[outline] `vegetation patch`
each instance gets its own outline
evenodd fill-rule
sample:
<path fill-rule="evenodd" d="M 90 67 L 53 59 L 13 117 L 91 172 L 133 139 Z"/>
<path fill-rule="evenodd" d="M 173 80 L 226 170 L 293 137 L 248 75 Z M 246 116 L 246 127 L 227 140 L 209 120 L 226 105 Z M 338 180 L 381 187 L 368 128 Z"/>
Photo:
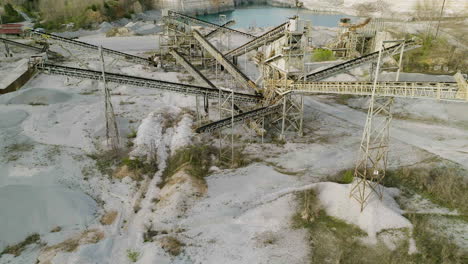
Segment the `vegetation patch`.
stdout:
<path fill-rule="evenodd" d="M 167 162 L 167 165 L 163 173 L 162 178 L 163 179 L 160 184 L 160 189 L 167 182 L 168 178 L 174 174 L 179 170 L 183 168 L 192 176 L 196 178 L 201 179 L 208 175 L 210 167 L 212 166 L 213 160 L 212 156 L 217 154 L 216 149 L 213 147 L 205 145 L 198 144 L 196 145 L 191 145 L 177 150 L 175 154 L 170 157 Z"/>
<path fill-rule="evenodd" d="M 334 57 L 333 52 L 332 50 L 324 49 L 315 49 L 312 56 L 313 56 L 313 59 L 315 62 L 328 61 L 336 60 L 335 55 Z"/>
<path fill-rule="evenodd" d="M 31 235 L 30 235 L 23 241 L 19 243 L 14 245 L 8 246 L 0 253 L 0 257 L 4 254 L 11 254 L 15 256 L 16 257 L 20 255 L 25 249 L 28 245 L 34 244 L 40 242 L 40 235 L 36 233 Z"/>
<path fill-rule="evenodd" d="M 176 238 L 171 236 L 164 236 L 166 237 L 162 237 L 159 241 L 161 245 L 162 248 L 167 252 L 173 256 L 178 256 L 182 251 L 184 245 L 185 247 L 185 244 L 180 241 Z"/>
<path fill-rule="evenodd" d="M 8 146 L 5 150 L 6 150 L 5 153 L 6 160 L 9 162 L 18 160 L 21 156 L 22 153 L 27 152 L 28 152 L 34 149 L 34 145 L 30 143 L 24 142 L 22 143 L 16 143 Z"/>
<path fill-rule="evenodd" d="M 154 174 L 158 169 L 157 163 L 156 160 L 151 159 L 150 161 L 144 161 L 142 157 L 137 157 L 131 158 L 127 157 L 123 159 L 122 160 L 120 165 L 123 166 L 127 166 L 129 170 L 141 174 Z"/>
<path fill-rule="evenodd" d="M 0 16 L 3 23 L 12 23 L 24 21 L 23 17 L 18 13 L 10 3 L 6 3 L 4 6 L 4 14 Z"/>
<path fill-rule="evenodd" d="M 118 212 L 116 211 L 110 211 L 106 213 L 101 217 L 100 222 L 103 225 L 111 225 L 115 220 L 118 214 Z"/>
<path fill-rule="evenodd" d="M 466 179 L 466 171 L 458 168 L 447 166 L 441 166 L 437 167 L 409 168 L 404 168 L 388 171 L 383 183 L 386 186 L 399 188 L 405 192 L 413 193 L 417 193 L 437 204 L 453 209 L 457 209 L 461 214 L 468 214 L 468 185 Z"/>
<path fill-rule="evenodd" d="M 449 43 L 449 41 L 442 37 L 435 38 L 432 34 L 425 33 L 415 36 L 422 40 L 422 44 L 421 48 L 416 49 L 406 52 L 403 59 L 403 72 L 422 72 L 436 74 L 452 74 L 459 70 L 463 71 L 464 69 L 468 68 L 468 63 L 466 60 L 466 51 Z"/>
<path fill-rule="evenodd" d="M 140 256 L 140 253 L 136 251 L 129 249 L 127 249 L 127 256 L 130 261 L 134 263 L 137 262 Z"/>
<path fill-rule="evenodd" d="M 127 136 L 128 139 L 131 139 L 136 138 L 137 135 L 137 131 L 134 129 L 131 130 L 131 131 Z"/>
<path fill-rule="evenodd" d="M 87 244 L 94 244 L 98 242 L 104 238 L 104 234 L 103 232 L 96 229 L 91 229 L 83 232 L 83 233 L 76 236 L 72 238 L 66 240 L 56 245 L 51 246 L 44 249 L 44 251 L 57 251 L 72 252 L 76 250 L 80 245 Z"/>
<path fill-rule="evenodd" d="M 118 165 L 122 159 L 122 158 L 126 156 L 126 154 L 124 153 L 112 151 L 103 151 L 105 152 L 89 154 L 87 156 L 92 159 L 95 160 L 97 169 L 101 172 L 102 175 L 112 175 L 114 167 Z"/>
<path fill-rule="evenodd" d="M 337 103 L 341 104 L 346 105 L 348 104 L 348 100 L 356 98 L 356 96 L 355 95 L 345 94 L 339 94 L 335 96 L 334 99 Z"/>
<path fill-rule="evenodd" d="M 360 240 L 368 235 L 356 226 L 348 224 L 343 221 L 327 215 L 325 211 L 320 208 L 320 204 L 313 191 L 308 190 L 297 195 L 299 204 L 298 211 L 293 217 L 292 222 L 293 228 L 302 228 L 309 232 L 310 245 L 311 249 L 310 263 L 361 263 L 365 264 L 382 263 L 429 263 L 433 264 L 440 263 L 463 263 L 467 256 L 462 250 L 449 240 L 438 233 L 434 232 L 435 228 L 427 220 L 427 216 L 417 215 L 411 215 L 407 216 L 414 226 L 413 235 L 418 252 L 413 254 L 408 254 L 409 246 L 409 240 L 403 239 L 399 240 L 394 250 L 389 249 L 384 243 L 380 241 L 375 245 L 363 244 Z M 387 230 L 379 233 L 379 237 L 385 233 L 391 233 L 393 230 Z"/>

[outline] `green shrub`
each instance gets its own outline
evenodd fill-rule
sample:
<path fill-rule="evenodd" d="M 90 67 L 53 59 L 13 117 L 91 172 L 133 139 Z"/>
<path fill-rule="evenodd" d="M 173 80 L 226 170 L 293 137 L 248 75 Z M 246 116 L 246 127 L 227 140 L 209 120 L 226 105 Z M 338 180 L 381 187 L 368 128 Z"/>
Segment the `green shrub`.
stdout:
<path fill-rule="evenodd" d="M 352 182 L 354 178 L 354 171 L 352 170 L 347 170 L 343 175 L 341 182 L 345 184 L 349 184 L 352 183 Z"/>
<path fill-rule="evenodd" d="M 131 131 L 127 136 L 127 138 L 131 139 L 132 138 L 136 138 L 137 134 L 137 131 L 133 129 Z"/>
<path fill-rule="evenodd" d="M 326 49 L 315 49 L 313 53 L 313 60 L 317 62 L 335 60 L 335 58 L 333 54 L 333 51 Z"/>
<path fill-rule="evenodd" d="M 130 261 L 134 263 L 137 262 L 140 255 L 140 253 L 129 249 L 127 249 L 127 256 Z"/>

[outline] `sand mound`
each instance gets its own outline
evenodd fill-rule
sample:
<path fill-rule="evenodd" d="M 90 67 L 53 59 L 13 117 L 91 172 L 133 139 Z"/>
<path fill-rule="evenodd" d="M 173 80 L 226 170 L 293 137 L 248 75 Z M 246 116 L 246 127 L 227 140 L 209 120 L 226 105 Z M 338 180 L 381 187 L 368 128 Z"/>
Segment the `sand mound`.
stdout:
<path fill-rule="evenodd" d="M 35 88 L 33 89 L 29 89 L 22 91 L 8 101 L 8 104 L 23 104 L 40 105 L 44 105 L 55 104 L 64 102 L 68 100 L 72 97 L 70 94 L 55 90 L 42 88 Z"/>

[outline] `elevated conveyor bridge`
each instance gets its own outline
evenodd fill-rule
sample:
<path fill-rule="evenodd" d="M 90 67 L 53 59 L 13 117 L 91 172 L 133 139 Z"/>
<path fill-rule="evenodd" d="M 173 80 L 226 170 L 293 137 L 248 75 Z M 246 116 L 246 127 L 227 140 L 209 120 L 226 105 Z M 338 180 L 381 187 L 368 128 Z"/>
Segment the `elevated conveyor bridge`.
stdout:
<path fill-rule="evenodd" d="M 239 56 L 258 48 L 262 46 L 270 43 L 284 36 L 288 22 L 286 22 L 269 31 L 254 39 L 226 53 L 225 55 L 227 58 L 231 58 Z"/>
<path fill-rule="evenodd" d="M 256 38 L 256 36 L 243 32 L 223 26 L 222 26 L 209 22 L 198 19 L 191 16 L 185 15 L 174 11 L 168 10 L 167 13 L 167 17 L 174 19 L 187 25 L 196 25 L 213 28 L 218 29 L 222 31 L 239 34 L 250 38 Z"/>
<path fill-rule="evenodd" d="M 56 57 L 60 57 L 61 55 L 55 52 L 51 51 L 47 45 L 43 45 L 42 47 L 39 47 L 14 41 L 8 39 L 0 38 L 0 42 L 2 42 L 5 44 L 9 45 L 13 45 L 21 48 L 31 50 L 40 53 L 45 52 L 50 56 Z"/>
<path fill-rule="evenodd" d="M 97 53 L 99 48 L 98 46 L 76 40 L 58 36 L 53 34 L 43 33 L 35 31 L 31 31 L 31 35 L 32 34 L 39 37 L 49 42 L 56 42 L 60 44 L 85 51 L 93 50 Z M 131 62 L 143 64 L 147 64 L 152 63 L 151 61 L 142 57 L 137 56 L 106 48 L 102 48 L 102 50 L 105 55 L 119 59 L 124 59 Z"/>
<path fill-rule="evenodd" d="M 228 21 L 222 25 L 220 27 L 213 30 L 204 36 L 208 39 L 211 38 L 212 38 L 218 35 L 224 31 L 221 29 L 234 25 L 236 22 L 233 20 L 229 20 L 231 21 Z"/>
<path fill-rule="evenodd" d="M 257 118 L 262 117 L 273 114 L 279 112 L 282 108 L 281 104 L 271 106 L 263 107 L 253 110 L 236 115 L 234 117 L 230 117 L 216 121 L 200 127 L 196 129 L 196 133 L 201 133 L 212 132 L 234 124 Z"/>
<path fill-rule="evenodd" d="M 379 51 L 377 51 L 348 61 L 341 63 L 320 71 L 306 75 L 306 81 L 318 81 L 347 71 L 362 65 L 363 64 L 372 62 L 376 61 L 379 55 Z M 382 52 L 388 56 L 394 52 L 401 48 L 401 44 L 398 44 L 384 49 Z M 411 41 L 406 41 L 405 44 L 405 51 L 407 51 L 418 47 Z"/>
<path fill-rule="evenodd" d="M 163 81 L 146 78 L 113 73 L 105 73 L 106 81 L 119 84 L 137 86 L 147 88 L 152 88 L 165 91 L 169 91 L 187 95 L 204 96 L 210 99 L 225 99 L 231 97 L 231 91 L 191 85 Z M 103 72 L 49 64 L 36 64 L 37 69 L 44 71 L 45 73 L 72 77 L 76 78 L 96 80 L 101 80 Z M 258 103 L 262 100 L 262 96 L 234 92 L 234 102 Z"/>
<path fill-rule="evenodd" d="M 377 82 L 375 93 L 376 96 L 383 97 L 415 98 L 426 99 L 431 99 L 447 101 L 468 101 L 467 92 L 459 89 L 459 85 L 455 82 Z M 372 94 L 373 82 L 298 82 L 288 85 L 284 92 L 300 93 L 305 95 L 316 94 L 341 94 L 367 96 Z M 267 81 L 268 85 L 276 85 L 281 86 L 285 82 L 277 81 Z"/>

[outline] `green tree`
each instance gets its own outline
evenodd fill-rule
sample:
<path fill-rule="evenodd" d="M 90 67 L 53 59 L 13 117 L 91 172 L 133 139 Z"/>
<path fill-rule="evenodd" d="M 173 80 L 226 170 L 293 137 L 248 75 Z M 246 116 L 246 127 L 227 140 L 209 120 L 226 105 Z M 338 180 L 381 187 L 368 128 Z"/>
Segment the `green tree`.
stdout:
<path fill-rule="evenodd" d="M 12 23 L 17 22 L 24 21 L 23 17 L 16 11 L 10 3 L 8 3 L 4 5 L 4 15 L 1 16 L 3 24 L 4 23 Z"/>

